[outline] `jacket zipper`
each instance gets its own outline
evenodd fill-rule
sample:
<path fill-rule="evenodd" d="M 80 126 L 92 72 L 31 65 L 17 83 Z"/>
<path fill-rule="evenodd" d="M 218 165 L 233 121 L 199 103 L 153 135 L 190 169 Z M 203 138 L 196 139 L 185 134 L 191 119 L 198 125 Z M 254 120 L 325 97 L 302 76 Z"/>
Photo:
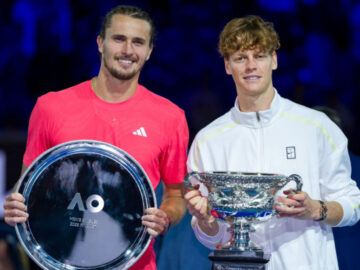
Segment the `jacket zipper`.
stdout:
<path fill-rule="evenodd" d="M 259 141 L 258 150 L 258 172 L 260 173 L 264 172 L 265 167 L 264 160 L 264 132 L 262 124 L 262 120 L 259 112 L 256 112 L 256 117 L 258 122 L 260 126 L 259 131 L 259 138 L 258 143 Z"/>

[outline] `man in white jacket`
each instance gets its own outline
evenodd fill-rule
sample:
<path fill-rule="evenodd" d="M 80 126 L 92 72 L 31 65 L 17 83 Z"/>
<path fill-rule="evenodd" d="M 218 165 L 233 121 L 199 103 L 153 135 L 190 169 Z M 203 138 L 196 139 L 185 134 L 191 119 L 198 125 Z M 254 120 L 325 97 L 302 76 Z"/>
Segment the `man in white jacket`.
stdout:
<path fill-rule="evenodd" d="M 225 27 L 220 35 L 219 50 L 224 59 L 226 73 L 232 76 L 236 86 L 237 96 L 234 107 L 230 111 L 209 124 L 198 133 L 191 147 L 187 163 L 189 171 L 227 171 L 277 173 L 286 175 L 297 174 L 303 178 L 303 191 L 293 194 L 287 186 L 282 192 L 282 196 L 275 198 L 279 203 L 274 207 L 280 214 L 264 224 L 258 225 L 255 233 L 250 238 L 272 256 L 266 267 L 272 270 L 304 269 L 337 270 L 338 266 L 333 236 L 331 227 L 354 225 L 360 218 L 360 191 L 350 176 L 351 169 L 347 147 L 347 139 L 339 128 L 324 114 L 282 98 L 273 86 L 271 72 L 277 68 L 277 56 L 276 51 L 280 46 L 278 36 L 271 23 L 266 22 L 256 15 L 231 20 Z M 231 233 L 227 230 L 229 225 L 218 220 L 209 214 L 207 197 L 198 190 L 191 190 L 185 196 L 188 210 L 193 217 L 192 226 L 198 240 L 210 249 L 215 249 L 217 245 L 226 243 L 231 237 Z"/>

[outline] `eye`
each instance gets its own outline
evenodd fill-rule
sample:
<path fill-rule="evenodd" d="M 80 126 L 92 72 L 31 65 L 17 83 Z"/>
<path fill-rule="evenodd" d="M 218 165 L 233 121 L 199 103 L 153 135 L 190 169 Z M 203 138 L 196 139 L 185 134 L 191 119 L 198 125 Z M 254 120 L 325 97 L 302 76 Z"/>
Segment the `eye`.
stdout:
<path fill-rule="evenodd" d="M 259 54 L 255 56 L 257 57 L 255 58 L 261 58 L 259 59 L 264 58 L 266 57 L 266 54 Z"/>
<path fill-rule="evenodd" d="M 236 56 L 234 60 L 237 62 L 243 62 L 245 59 L 245 57 L 241 56 Z"/>
<path fill-rule="evenodd" d="M 145 40 L 141 39 L 134 39 L 133 42 L 135 45 L 140 46 L 144 45 L 145 44 Z"/>
<path fill-rule="evenodd" d="M 126 37 L 121 35 L 117 35 L 113 36 L 113 38 L 116 42 L 125 41 L 126 39 Z"/>

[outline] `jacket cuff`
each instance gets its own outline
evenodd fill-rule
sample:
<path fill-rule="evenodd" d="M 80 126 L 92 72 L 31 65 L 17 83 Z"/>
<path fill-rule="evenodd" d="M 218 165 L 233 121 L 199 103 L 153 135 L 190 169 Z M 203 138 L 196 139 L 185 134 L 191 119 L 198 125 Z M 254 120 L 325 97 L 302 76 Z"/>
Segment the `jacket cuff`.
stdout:
<path fill-rule="evenodd" d="M 337 202 L 342 206 L 343 210 L 343 217 L 341 221 L 335 226 L 333 227 L 337 227 L 350 226 L 356 223 L 357 219 L 354 220 L 353 218 L 354 214 L 354 208 L 357 206 L 353 206 L 346 198 L 340 198 L 335 201 Z"/>
<path fill-rule="evenodd" d="M 197 218 L 193 216 L 191 222 L 194 232 L 198 240 L 204 245 L 210 249 L 216 249 L 216 247 L 224 242 L 224 237 L 227 232 L 227 228 L 228 228 L 227 224 L 226 224 L 222 222 L 218 222 L 219 226 L 219 230 L 217 234 L 213 236 L 208 235 L 202 231 L 198 224 Z"/>

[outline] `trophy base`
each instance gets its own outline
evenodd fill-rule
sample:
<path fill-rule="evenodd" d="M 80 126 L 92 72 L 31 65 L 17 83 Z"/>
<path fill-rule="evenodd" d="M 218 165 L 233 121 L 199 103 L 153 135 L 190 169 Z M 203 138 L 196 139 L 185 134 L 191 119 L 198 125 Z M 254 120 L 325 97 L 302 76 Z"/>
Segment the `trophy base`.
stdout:
<path fill-rule="evenodd" d="M 271 259 L 269 254 L 264 254 L 264 252 L 260 250 L 258 251 L 246 251 L 224 250 L 215 250 L 214 252 L 210 253 L 209 258 L 212 262 L 212 270 L 265 270 L 265 266 L 267 262 Z"/>

